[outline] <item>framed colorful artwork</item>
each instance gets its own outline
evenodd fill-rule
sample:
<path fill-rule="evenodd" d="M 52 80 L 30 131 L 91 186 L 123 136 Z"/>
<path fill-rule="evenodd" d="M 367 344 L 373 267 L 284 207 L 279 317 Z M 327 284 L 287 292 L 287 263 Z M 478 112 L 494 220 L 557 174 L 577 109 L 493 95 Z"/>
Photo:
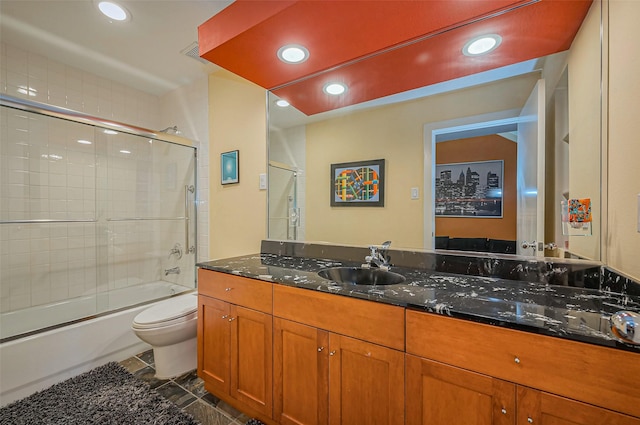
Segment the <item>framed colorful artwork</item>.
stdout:
<path fill-rule="evenodd" d="M 362 207 L 367 206 L 384 207 L 385 159 L 372 160 L 353 162 L 331 164 L 331 200 L 330 205 L 337 207 L 358 206 Z"/>
<path fill-rule="evenodd" d="M 221 184 L 224 185 L 228 184 L 239 183 L 239 153 L 238 149 L 233 151 L 227 152 L 221 154 Z"/>

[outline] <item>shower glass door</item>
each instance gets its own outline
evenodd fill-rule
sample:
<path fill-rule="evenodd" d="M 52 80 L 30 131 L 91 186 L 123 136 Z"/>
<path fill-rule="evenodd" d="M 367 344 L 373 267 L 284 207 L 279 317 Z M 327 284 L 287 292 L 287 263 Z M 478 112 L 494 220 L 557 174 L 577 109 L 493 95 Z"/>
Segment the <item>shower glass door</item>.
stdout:
<path fill-rule="evenodd" d="M 65 111 L 48 109 L 46 105 L 20 104 L 18 100 L 3 96 L 0 110 L 0 342 L 31 332 L 47 329 L 129 306 L 145 303 L 195 289 L 196 235 L 196 159 L 195 148 L 155 139 L 153 134 L 126 127 L 67 115 Z"/>
<path fill-rule="evenodd" d="M 146 301 L 150 294 L 165 296 L 193 289 L 195 285 L 196 237 L 195 226 L 195 150 L 190 147 L 125 133 L 102 132 L 100 157 L 104 159 L 99 166 L 99 175 L 105 179 L 98 179 L 98 189 L 106 195 L 97 201 L 103 205 L 99 210 L 104 211 L 104 220 L 99 220 L 100 233 L 106 237 L 101 246 L 106 249 L 106 279 L 101 279 L 109 296 L 100 298 L 99 311 L 111 310 Z"/>

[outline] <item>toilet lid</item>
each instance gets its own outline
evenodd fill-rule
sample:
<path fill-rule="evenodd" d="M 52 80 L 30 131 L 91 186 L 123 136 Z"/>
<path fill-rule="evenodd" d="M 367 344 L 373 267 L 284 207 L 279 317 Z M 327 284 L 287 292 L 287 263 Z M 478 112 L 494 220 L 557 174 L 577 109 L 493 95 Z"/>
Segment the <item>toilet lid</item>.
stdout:
<path fill-rule="evenodd" d="M 163 325 L 169 322 L 174 322 L 178 319 L 181 319 L 197 313 L 197 296 L 186 296 L 173 298 L 162 302 L 139 313 L 134 319 L 133 326 L 146 327 L 152 325 Z"/>

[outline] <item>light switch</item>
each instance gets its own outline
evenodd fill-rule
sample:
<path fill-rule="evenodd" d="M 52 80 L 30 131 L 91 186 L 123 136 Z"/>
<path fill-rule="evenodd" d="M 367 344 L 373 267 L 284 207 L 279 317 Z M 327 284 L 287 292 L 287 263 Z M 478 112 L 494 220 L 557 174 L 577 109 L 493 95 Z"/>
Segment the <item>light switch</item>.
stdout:
<path fill-rule="evenodd" d="M 259 189 L 262 190 L 266 190 L 267 188 L 267 177 L 266 173 L 263 173 L 259 174 Z"/>
<path fill-rule="evenodd" d="M 412 200 L 416 200 L 419 199 L 419 189 L 418 187 L 415 187 L 411 188 L 411 198 Z"/>

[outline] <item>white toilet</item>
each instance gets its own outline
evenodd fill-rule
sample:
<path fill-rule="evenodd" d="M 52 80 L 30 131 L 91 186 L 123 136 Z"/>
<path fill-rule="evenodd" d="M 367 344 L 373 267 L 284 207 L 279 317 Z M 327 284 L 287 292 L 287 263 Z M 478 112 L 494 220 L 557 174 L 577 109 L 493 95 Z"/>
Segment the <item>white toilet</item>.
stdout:
<path fill-rule="evenodd" d="M 157 379 L 166 379 L 181 375 L 196 368 L 197 364 L 197 294 L 193 293 L 172 298 L 161 302 L 139 313 L 133 320 L 132 329 L 140 339 L 152 346 L 153 351 Z"/>

